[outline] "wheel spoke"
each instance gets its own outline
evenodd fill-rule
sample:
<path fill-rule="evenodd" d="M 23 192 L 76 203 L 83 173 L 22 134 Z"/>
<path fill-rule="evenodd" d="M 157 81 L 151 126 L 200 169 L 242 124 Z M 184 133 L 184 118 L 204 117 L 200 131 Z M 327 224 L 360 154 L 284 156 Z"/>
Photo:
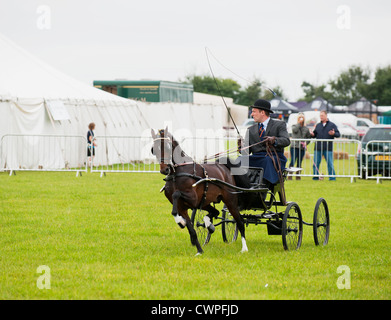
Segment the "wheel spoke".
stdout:
<path fill-rule="evenodd" d="M 287 207 L 283 216 L 282 233 L 283 244 L 285 250 L 293 250 L 297 249 L 301 246 L 303 226 L 302 218 L 301 213 L 299 206 L 295 203 L 289 203 Z"/>

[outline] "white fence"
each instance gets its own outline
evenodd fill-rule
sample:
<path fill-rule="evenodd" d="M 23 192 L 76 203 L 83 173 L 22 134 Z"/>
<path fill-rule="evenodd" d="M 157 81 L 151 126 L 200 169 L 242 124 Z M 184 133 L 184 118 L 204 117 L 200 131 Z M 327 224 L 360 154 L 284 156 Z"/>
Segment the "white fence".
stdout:
<path fill-rule="evenodd" d="M 116 172 L 120 173 L 125 172 L 159 172 L 159 167 L 155 157 L 151 153 L 151 149 L 153 141 L 151 137 L 119 136 L 95 136 L 97 147 L 94 148 L 95 155 L 92 159 L 91 164 L 91 172 L 100 172 L 101 174 L 108 172 Z"/>
<path fill-rule="evenodd" d="M 351 178 L 352 180 L 361 176 L 356 157 L 360 148 L 361 142 L 357 140 L 341 139 L 335 139 L 331 140 L 323 139 L 291 139 L 291 145 L 285 150 L 285 155 L 288 159 L 286 166 L 299 167 L 303 169 L 295 175 L 300 177 L 305 176 L 313 177 L 315 179 L 322 179 L 327 178 L 332 180 L 338 177 L 343 178 Z"/>
<path fill-rule="evenodd" d="M 2 137 L 0 143 L 0 170 L 6 170 L 11 172 L 28 170 L 41 171 L 76 171 L 77 175 L 91 167 L 91 172 L 100 172 L 102 176 L 107 172 L 159 172 L 159 165 L 151 152 L 153 141 L 151 137 L 124 136 L 96 136 L 97 147 L 95 149 L 95 154 L 89 163 L 87 156 L 87 144 L 86 137 L 78 136 L 6 134 Z M 362 153 L 362 144 L 359 140 L 336 139 L 332 140 L 310 139 L 291 139 L 291 145 L 285 149 L 285 155 L 288 160 L 286 166 L 301 167 L 302 171 L 297 173 L 293 177 L 311 177 L 317 179 L 351 178 L 352 179 L 361 177 L 369 179 L 391 179 L 391 141 L 370 141 Z M 187 155 L 199 162 L 213 161 L 215 155 L 226 156 L 226 151 L 230 150 L 234 153 L 232 157 L 236 158 L 237 138 L 221 137 L 198 137 L 196 138 L 184 138 L 178 142 Z"/>
<path fill-rule="evenodd" d="M 153 141 L 152 137 L 116 136 L 96 136 L 97 147 L 95 149 L 95 155 L 92 159 L 91 166 L 91 172 L 100 172 L 101 176 L 106 173 L 110 172 L 114 173 L 129 172 L 159 172 L 160 168 L 155 156 L 151 152 Z M 212 157 L 216 154 L 226 150 L 231 145 L 236 145 L 236 139 L 217 137 L 219 138 L 210 137 L 184 138 L 178 141 L 181 147 L 187 155 L 199 162 L 203 162 L 207 155 Z"/>
<path fill-rule="evenodd" d="M 85 137 L 79 136 L 45 135 L 34 135 L 12 134 L 3 135 L 0 142 L 0 167 L 2 171 L 9 171 L 10 175 L 16 171 L 74 171 L 78 174 L 82 172 L 87 172 L 87 141 Z"/>
<path fill-rule="evenodd" d="M 360 162 L 361 162 L 362 177 L 368 179 L 376 179 L 379 184 L 381 179 L 391 179 L 391 141 L 372 140 L 367 143 Z"/>

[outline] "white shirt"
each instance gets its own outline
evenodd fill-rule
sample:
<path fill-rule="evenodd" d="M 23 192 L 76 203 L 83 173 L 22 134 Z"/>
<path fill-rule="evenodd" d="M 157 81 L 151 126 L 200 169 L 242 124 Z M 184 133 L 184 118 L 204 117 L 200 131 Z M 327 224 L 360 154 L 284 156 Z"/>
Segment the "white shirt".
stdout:
<path fill-rule="evenodd" d="M 270 120 L 270 117 L 267 117 L 269 118 L 262 123 L 264 127 L 264 131 L 266 132 L 267 126 Z"/>

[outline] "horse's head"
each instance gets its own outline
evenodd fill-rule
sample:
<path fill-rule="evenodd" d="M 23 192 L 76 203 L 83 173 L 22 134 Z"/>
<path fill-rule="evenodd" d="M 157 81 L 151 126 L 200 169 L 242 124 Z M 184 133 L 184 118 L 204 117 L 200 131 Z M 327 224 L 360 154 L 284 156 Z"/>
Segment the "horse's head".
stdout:
<path fill-rule="evenodd" d="M 163 175 L 168 175 L 173 168 L 173 161 L 172 156 L 173 152 L 172 139 L 171 135 L 167 129 L 161 129 L 156 134 L 152 128 L 151 132 L 153 140 L 153 145 L 151 149 L 152 154 L 156 156 L 157 159 L 160 164 L 160 173 L 165 174 Z"/>

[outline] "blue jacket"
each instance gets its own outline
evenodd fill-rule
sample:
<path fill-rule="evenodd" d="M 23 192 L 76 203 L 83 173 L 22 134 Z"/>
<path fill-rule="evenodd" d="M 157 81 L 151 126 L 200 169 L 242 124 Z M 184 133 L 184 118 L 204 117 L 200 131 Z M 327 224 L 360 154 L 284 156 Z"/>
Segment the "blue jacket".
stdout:
<path fill-rule="evenodd" d="M 340 133 L 337 127 L 334 123 L 327 120 L 325 127 L 321 122 L 317 124 L 314 131 L 313 131 L 315 139 L 332 139 L 340 137 Z M 318 141 L 315 146 L 315 150 L 320 151 L 333 151 L 333 145 L 332 141 L 328 142 L 324 141 Z M 328 132 L 334 128 L 335 132 L 334 136 L 333 136 L 328 133 Z"/>

